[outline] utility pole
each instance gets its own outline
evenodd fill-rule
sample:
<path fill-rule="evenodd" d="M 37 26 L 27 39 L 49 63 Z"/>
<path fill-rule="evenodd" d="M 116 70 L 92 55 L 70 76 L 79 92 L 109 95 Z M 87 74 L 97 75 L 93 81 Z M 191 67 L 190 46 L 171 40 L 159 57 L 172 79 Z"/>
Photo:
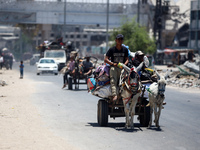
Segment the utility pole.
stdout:
<path fill-rule="evenodd" d="M 154 38 L 157 39 L 156 42 L 157 48 L 160 49 L 162 48 L 162 40 L 161 42 L 162 36 L 162 0 L 156 0 L 155 16 L 154 17 Z M 158 36 L 158 40 L 157 38 Z"/>
<path fill-rule="evenodd" d="M 19 44 L 20 51 L 20 55 L 22 55 L 22 28 L 20 28 L 20 46 Z"/>
<path fill-rule="evenodd" d="M 140 0 L 138 0 L 138 7 L 137 18 L 137 22 L 139 25 L 140 21 Z"/>
<path fill-rule="evenodd" d="M 199 28 L 199 16 L 200 16 L 200 12 L 199 11 L 200 11 L 200 0 L 198 0 L 198 11 L 197 12 L 198 14 L 197 14 L 196 22 L 197 22 L 197 28 L 196 29 L 198 29 Z M 200 54 L 199 44 L 198 44 L 198 39 L 200 39 L 200 37 L 197 37 L 198 36 L 200 35 L 197 33 L 198 31 L 196 31 L 196 37 L 197 39 L 196 39 L 196 44 L 197 44 L 198 53 Z M 200 68 L 199 68 L 199 74 L 200 74 Z M 199 64 L 200 65 L 200 64 Z M 199 67 L 200 67 L 200 66 Z M 199 78 L 200 78 L 200 77 Z"/>
<path fill-rule="evenodd" d="M 108 49 L 108 35 L 109 21 L 109 0 L 107 0 L 107 13 L 106 26 L 106 52 Z"/>
<path fill-rule="evenodd" d="M 63 31 L 63 39 L 65 35 L 66 21 L 66 0 L 64 0 L 64 18 Z"/>

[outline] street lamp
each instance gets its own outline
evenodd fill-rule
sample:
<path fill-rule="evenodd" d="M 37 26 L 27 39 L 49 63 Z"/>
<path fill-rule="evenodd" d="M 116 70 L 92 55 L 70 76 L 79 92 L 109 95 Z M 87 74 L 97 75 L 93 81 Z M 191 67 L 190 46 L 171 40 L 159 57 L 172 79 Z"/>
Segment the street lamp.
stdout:
<path fill-rule="evenodd" d="M 109 0 L 107 0 L 107 13 L 106 26 L 106 51 L 108 48 L 108 35 L 109 21 Z"/>
<path fill-rule="evenodd" d="M 63 31 L 63 39 L 65 37 L 65 33 L 66 23 L 66 0 L 64 0 L 64 18 Z"/>

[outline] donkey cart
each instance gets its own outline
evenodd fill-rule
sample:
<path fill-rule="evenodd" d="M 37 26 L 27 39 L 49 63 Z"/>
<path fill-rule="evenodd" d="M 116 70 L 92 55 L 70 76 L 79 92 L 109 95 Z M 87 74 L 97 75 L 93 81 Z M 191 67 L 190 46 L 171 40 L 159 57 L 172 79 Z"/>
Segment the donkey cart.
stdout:
<path fill-rule="evenodd" d="M 80 73 L 80 69 L 81 65 L 80 67 L 81 62 L 85 59 L 76 58 L 75 65 L 75 72 L 74 74 L 69 76 L 68 79 L 68 89 L 71 90 L 73 89 L 73 84 L 75 85 L 75 89 L 79 89 L 79 85 L 82 84 L 87 84 L 87 79 L 91 77 L 87 75 L 85 75 Z M 96 57 L 92 56 L 90 57 L 92 64 L 93 62 L 94 68 L 96 68 L 96 66 L 98 59 Z"/>
<path fill-rule="evenodd" d="M 124 107 L 123 103 L 122 98 L 119 98 L 118 102 L 116 103 L 115 103 L 109 98 L 103 98 L 98 101 L 97 110 L 97 116 L 98 124 L 101 126 L 107 126 L 108 122 L 108 115 L 109 117 L 114 119 L 117 117 L 125 117 Z M 147 98 L 144 97 L 144 93 L 145 87 L 144 86 L 142 91 L 143 91 L 142 95 L 139 98 L 135 108 L 135 115 L 138 115 L 138 119 L 139 119 L 141 125 L 147 127 L 149 123 L 150 119 L 150 107 L 145 105 L 149 104 L 148 103 Z"/>

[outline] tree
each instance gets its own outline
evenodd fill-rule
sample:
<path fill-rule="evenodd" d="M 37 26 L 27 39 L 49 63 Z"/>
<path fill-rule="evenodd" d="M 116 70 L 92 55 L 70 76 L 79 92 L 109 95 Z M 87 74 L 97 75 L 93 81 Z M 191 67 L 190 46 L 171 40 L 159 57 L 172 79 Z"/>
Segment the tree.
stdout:
<path fill-rule="evenodd" d="M 111 35 L 111 40 L 115 40 L 116 35 L 119 34 L 123 34 L 124 36 L 124 44 L 129 46 L 129 49 L 133 52 L 140 50 L 144 52 L 146 54 L 152 54 L 156 51 L 156 47 L 155 40 L 150 38 L 150 37 L 145 27 L 140 27 L 138 23 L 136 23 L 135 19 L 132 19 L 132 21 L 127 21 L 124 23 L 118 28 L 116 28 L 114 29 L 112 34 Z"/>
<path fill-rule="evenodd" d="M 35 52 L 35 48 L 36 46 L 34 42 L 33 41 L 33 37 L 37 35 L 35 34 L 38 34 L 38 30 L 39 26 L 34 24 L 16 24 L 16 27 L 19 27 L 21 30 L 20 39 L 15 43 L 14 48 L 15 49 L 14 54 L 16 58 L 21 59 L 21 58 L 23 54 L 24 53 L 28 52 L 33 53 Z M 20 43 L 22 48 L 21 50 L 20 48 Z"/>

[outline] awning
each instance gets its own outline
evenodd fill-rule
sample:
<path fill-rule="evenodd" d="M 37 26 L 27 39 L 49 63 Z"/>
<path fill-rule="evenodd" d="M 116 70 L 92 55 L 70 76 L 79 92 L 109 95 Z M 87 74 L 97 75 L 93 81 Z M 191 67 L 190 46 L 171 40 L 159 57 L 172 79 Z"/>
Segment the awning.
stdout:
<path fill-rule="evenodd" d="M 12 37 L 2 37 L 2 39 L 7 40 L 15 40 L 20 38 L 18 37 L 14 37 L 16 36 Z"/>
<path fill-rule="evenodd" d="M 177 50 L 167 48 L 163 50 L 165 51 L 164 52 L 165 54 L 169 54 L 173 52 L 177 52 Z"/>

